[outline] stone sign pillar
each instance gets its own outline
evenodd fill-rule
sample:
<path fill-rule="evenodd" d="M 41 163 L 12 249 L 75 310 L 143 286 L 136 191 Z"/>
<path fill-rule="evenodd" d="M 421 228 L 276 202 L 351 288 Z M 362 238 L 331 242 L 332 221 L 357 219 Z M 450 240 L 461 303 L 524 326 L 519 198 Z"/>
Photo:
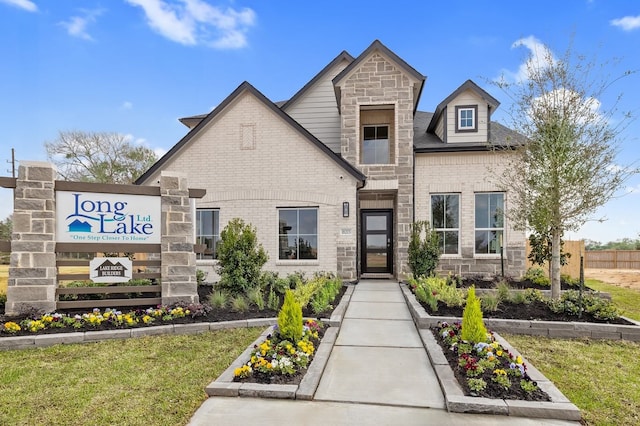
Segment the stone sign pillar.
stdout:
<path fill-rule="evenodd" d="M 56 307 L 55 292 L 57 284 L 55 246 L 55 201 L 54 184 L 57 172 L 53 165 L 48 163 L 23 161 L 20 165 L 15 189 L 12 239 L 7 298 L 5 309 L 7 315 L 17 315 L 25 309 L 36 309 L 46 312 L 54 312 Z"/>
<path fill-rule="evenodd" d="M 192 213 L 189 198 L 189 191 L 185 175 L 175 173 L 163 172 L 160 177 L 162 234 L 161 241 L 161 266 L 162 304 L 169 305 L 177 302 L 198 303 L 199 299 L 197 291 L 196 270 L 196 256 L 193 250 L 194 233 Z"/>

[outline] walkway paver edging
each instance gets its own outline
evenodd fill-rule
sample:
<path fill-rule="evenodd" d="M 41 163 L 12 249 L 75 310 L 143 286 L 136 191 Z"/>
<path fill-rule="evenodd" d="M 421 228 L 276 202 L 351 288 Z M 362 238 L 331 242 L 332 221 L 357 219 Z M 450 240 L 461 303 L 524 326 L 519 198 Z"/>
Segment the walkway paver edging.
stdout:
<path fill-rule="evenodd" d="M 273 330 L 273 326 L 268 328 L 215 380 L 204 389 L 208 396 L 255 397 L 312 400 L 327 363 L 338 334 L 340 325 L 354 289 L 353 285 L 348 285 L 339 305 L 333 312 L 329 320 L 322 319 L 321 321 L 329 326 L 315 352 L 314 357 L 299 385 L 262 384 L 234 382 L 234 370 L 245 364 L 250 357 L 255 345 L 261 344 Z"/>
<path fill-rule="evenodd" d="M 440 321 L 448 321 L 452 322 L 461 319 L 452 317 L 437 317 L 437 321 L 431 323 L 433 317 L 429 316 L 406 286 L 402 285 L 402 290 L 421 338 L 435 371 L 446 401 L 447 410 L 452 412 L 467 413 L 485 413 L 515 416 L 577 421 L 581 420 L 580 410 L 563 395 L 550 380 L 523 358 L 528 367 L 528 373 L 533 380 L 537 382 L 539 387 L 549 395 L 552 401 L 546 402 L 494 399 L 465 396 L 462 389 L 452 371 L 442 349 L 433 335 L 430 328 Z M 522 355 L 498 334 L 494 332 L 497 341 L 507 350 L 517 356 Z"/>

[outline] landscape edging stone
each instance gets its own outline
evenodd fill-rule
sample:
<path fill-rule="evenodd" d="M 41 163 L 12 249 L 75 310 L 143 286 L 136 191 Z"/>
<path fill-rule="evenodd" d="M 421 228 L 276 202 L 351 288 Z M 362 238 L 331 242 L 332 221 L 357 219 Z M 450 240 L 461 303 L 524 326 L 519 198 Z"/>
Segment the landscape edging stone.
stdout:
<path fill-rule="evenodd" d="M 420 336 L 434 369 L 445 398 L 447 410 L 451 412 L 470 413 L 481 413 L 554 419 L 576 421 L 582 420 L 580 410 L 563 395 L 557 387 L 523 357 L 523 361 L 527 364 L 529 373 L 532 379 L 540 383 L 551 399 L 551 402 L 527 401 L 481 398 L 465 396 L 448 363 L 443 364 L 444 352 L 429 329 L 419 330 Z M 511 352 L 516 356 L 521 354 L 501 336 L 494 332 L 495 339 L 507 350 Z M 411 310 L 416 306 L 409 301 L 416 299 L 406 286 L 400 286 Z M 416 311 L 414 318 L 427 315 L 423 307 L 419 306 L 423 312 Z"/>

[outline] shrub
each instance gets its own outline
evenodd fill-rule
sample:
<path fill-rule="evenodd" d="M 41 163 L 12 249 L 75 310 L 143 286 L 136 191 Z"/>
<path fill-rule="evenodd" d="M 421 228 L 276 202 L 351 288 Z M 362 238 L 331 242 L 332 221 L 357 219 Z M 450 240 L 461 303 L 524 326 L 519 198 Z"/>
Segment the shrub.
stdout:
<path fill-rule="evenodd" d="M 258 310 L 263 310 L 265 306 L 264 298 L 263 295 L 262 290 L 258 287 L 259 288 L 254 288 L 248 291 L 247 296 L 247 297 L 252 304 L 258 308 Z"/>
<path fill-rule="evenodd" d="M 497 298 L 499 302 L 503 302 L 508 301 L 511 299 L 511 289 L 508 283 L 504 281 L 500 281 L 498 284 L 497 289 Z"/>
<path fill-rule="evenodd" d="M 267 255 L 261 244 L 257 243 L 256 228 L 238 218 L 233 218 L 222 231 L 220 235 L 221 240 L 218 245 L 218 271 L 220 278 L 219 286 L 233 295 L 244 294 L 250 289 L 259 286 L 260 272 L 262 267 L 268 259 Z"/>
<path fill-rule="evenodd" d="M 278 324 L 279 332 L 282 338 L 296 343 L 301 339 L 303 330 L 302 313 L 302 309 L 300 304 L 295 299 L 292 291 L 289 290 L 285 292 L 285 296 L 282 308 L 278 314 Z"/>
<path fill-rule="evenodd" d="M 480 298 L 482 311 L 485 312 L 496 312 L 501 301 L 499 297 L 500 296 L 496 296 L 487 294 Z"/>
<path fill-rule="evenodd" d="M 279 306 L 279 298 L 275 291 L 271 288 L 269 291 L 267 302 L 267 307 L 270 309 L 274 310 L 278 310 Z"/>
<path fill-rule="evenodd" d="M 242 295 L 237 295 L 232 298 L 231 302 L 231 306 L 234 311 L 239 312 L 246 312 L 249 308 L 248 302 L 247 302 L 246 298 Z"/>
<path fill-rule="evenodd" d="M 216 290 L 209 295 L 209 303 L 213 308 L 222 309 L 226 307 L 228 303 L 228 298 L 227 294 L 220 290 Z"/>
<path fill-rule="evenodd" d="M 325 276 L 324 283 L 318 291 L 311 297 L 310 304 L 313 312 L 317 315 L 327 310 L 331 307 L 331 303 L 339 293 L 342 286 L 342 280 L 337 277 L 333 277 Z"/>
<path fill-rule="evenodd" d="M 527 270 L 523 278 L 529 280 L 535 284 L 543 286 L 550 286 L 551 284 L 550 280 L 545 274 L 544 270 L 536 267 L 532 267 Z"/>
<path fill-rule="evenodd" d="M 581 312 L 588 312 L 596 318 L 605 321 L 615 320 L 619 317 L 620 313 L 616 307 L 611 301 L 603 299 L 592 293 L 586 292 L 582 292 L 582 300 L 580 297 L 580 292 L 575 290 L 569 290 L 564 292 L 559 300 L 550 300 L 547 302 L 551 310 L 558 313 L 564 313 L 570 315 L 578 316 Z"/>
<path fill-rule="evenodd" d="M 462 327 L 461 332 L 461 336 L 463 340 L 476 344 L 482 342 L 486 342 L 487 338 L 487 331 L 483 323 L 482 312 L 480 302 L 475 295 L 475 287 L 471 286 L 468 291 L 466 305 L 463 311 Z"/>
<path fill-rule="evenodd" d="M 261 274 L 260 279 L 260 288 L 264 291 L 270 291 L 272 290 L 278 294 L 284 294 L 287 289 L 289 289 L 289 280 L 286 278 L 280 278 L 277 272 L 266 271 Z"/>
<path fill-rule="evenodd" d="M 196 277 L 197 285 L 201 285 L 203 284 L 207 274 L 202 270 L 198 269 L 196 269 Z"/>
<path fill-rule="evenodd" d="M 410 281 L 411 286 L 415 288 L 416 298 L 430 307 L 433 313 L 437 311 L 437 302 L 441 301 L 449 307 L 458 307 L 463 305 L 464 301 L 464 292 L 460 289 L 456 288 L 454 284 L 448 284 L 449 280 L 445 278 L 432 276 L 428 277 L 423 276 L 416 279 L 412 278 Z"/>
<path fill-rule="evenodd" d="M 524 297 L 524 303 L 527 304 L 544 300 L 544 298 L 541 291 L 537 289 L 533 289 L 529 288 L 530 289 L 525 289 L 522 293 Z"/>
<path fill-rule="evenodd" d="M 0 306 L 4 307 L 6 304 L 7 299 L 7 295 L 4 293 L 0 293 Z"/>
<path fill-rule="evenodd" d="M 437 267 L 441 253 L 438 234 L 432 230 L 428 221 L 415 221 L 411 227 L 411 235 L 408 250 L 408 263 L 412 273 L 415 277 L 426 276 L 432 276 Z"/>

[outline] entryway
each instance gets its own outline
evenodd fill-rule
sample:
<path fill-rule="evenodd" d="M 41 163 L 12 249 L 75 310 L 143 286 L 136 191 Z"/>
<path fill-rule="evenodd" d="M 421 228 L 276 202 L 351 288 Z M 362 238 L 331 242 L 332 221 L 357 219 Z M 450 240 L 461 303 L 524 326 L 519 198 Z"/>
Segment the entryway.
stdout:
<path fill-rule="evenodd" d="M 363 274 L 393 274 L 393 210 L 361 210 L 362 242 L 361 270 Z"/>

